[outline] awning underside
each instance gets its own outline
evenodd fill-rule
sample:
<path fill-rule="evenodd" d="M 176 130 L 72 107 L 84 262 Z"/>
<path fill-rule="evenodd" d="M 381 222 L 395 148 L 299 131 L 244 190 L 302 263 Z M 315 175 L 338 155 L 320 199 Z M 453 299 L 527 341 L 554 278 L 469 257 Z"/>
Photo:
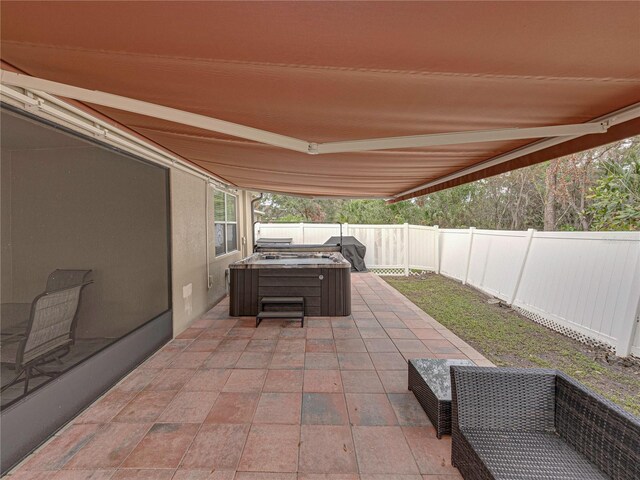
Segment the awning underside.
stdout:
<path fill-rule="evenodd" d="M 29 75 L 79 87 L 111 93 L 311 141 L 321 142 L 479 130 L 537 127 L 583 123 L 640 102 L 640 3 L 217 3 L 101 3 L 2 3 L 2 60 Z M 104 106 L 89 106 L 193 163 L 241 188 L 319 196 L 406 198 L 516 168 L 640 133 L 638 119 L 618 125 L 603 134 L 592 134 L 464 176 L 465 169 L 536 141 L 532 139 L 316 155 L 309 155 Z M 401 195 L 427 183 L 431 187 Z"/>

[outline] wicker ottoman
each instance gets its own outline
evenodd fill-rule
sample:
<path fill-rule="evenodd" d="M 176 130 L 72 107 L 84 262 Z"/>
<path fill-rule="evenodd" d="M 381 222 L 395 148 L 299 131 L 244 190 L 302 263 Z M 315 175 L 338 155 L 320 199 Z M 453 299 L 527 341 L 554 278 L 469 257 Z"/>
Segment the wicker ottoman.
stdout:
<path fill-rule="evenodd" d="M 451 434 L 451 384 L 450 365 L 471 366 L 475 364 L 469 360 L 451 359 L 411 359 L 408 363 L 408 387 L 413 393 L 435 427 L 437 437 L 441 438 L 442 434 Z"/>

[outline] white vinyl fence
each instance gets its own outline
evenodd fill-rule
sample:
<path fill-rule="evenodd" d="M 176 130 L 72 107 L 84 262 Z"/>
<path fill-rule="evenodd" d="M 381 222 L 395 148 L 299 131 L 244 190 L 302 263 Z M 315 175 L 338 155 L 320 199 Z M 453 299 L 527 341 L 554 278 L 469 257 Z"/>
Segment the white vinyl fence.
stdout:
<path fill-rule="evenodd" d="M 609 346 L 620 356 L 640 355 L 640 328 L 636 328 L 640 313 L 640 232 L 568 232 L 504 231 L 471 229 L 443 229 L 432 227 L 408 225 L 356 225 L 342 224 L 343 235 L 353 235 L 368 248 L 365 261 L 370 269 L 381 275 L 408 275 L 425 271 L 432 271 L 460 281 L 498 298 L 529 318 L 581 341 Z M 339 235 L 341 226 L 334 224 L 258 224 L 256 228 L 256 238 L 291 237 L 294 243 L 323 243 L 331 236 Z"/>

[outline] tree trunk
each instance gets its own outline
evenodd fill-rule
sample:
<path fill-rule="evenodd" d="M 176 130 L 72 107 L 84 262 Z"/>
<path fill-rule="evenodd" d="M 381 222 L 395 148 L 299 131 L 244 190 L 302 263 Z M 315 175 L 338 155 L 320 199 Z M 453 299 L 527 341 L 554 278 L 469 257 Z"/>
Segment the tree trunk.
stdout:
<path fill-rule="evenodd" d="M 552 160 L 548 166 L 545 175 L 545 186 L 546 194 L 544 214 L 544 231 L 550 231 L 555 230 L 556 226 L 556 198 L 557 176 L 557 160 Z"/>

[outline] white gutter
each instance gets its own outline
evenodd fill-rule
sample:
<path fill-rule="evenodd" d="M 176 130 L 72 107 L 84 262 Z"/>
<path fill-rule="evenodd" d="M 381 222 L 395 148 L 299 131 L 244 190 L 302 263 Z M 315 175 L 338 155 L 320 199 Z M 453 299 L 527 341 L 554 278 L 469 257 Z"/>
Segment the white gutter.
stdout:
<path fill-rule="evenodd" d="M 207 289 L 210 290 L 213 285 L 213 280 L 210 271 L 210 265 L 209 228 L 209 181 L 205 180 L 205 237 L 206 245 L 205 249 L 206 255 L 206 263 L 207 285 Z"/>

